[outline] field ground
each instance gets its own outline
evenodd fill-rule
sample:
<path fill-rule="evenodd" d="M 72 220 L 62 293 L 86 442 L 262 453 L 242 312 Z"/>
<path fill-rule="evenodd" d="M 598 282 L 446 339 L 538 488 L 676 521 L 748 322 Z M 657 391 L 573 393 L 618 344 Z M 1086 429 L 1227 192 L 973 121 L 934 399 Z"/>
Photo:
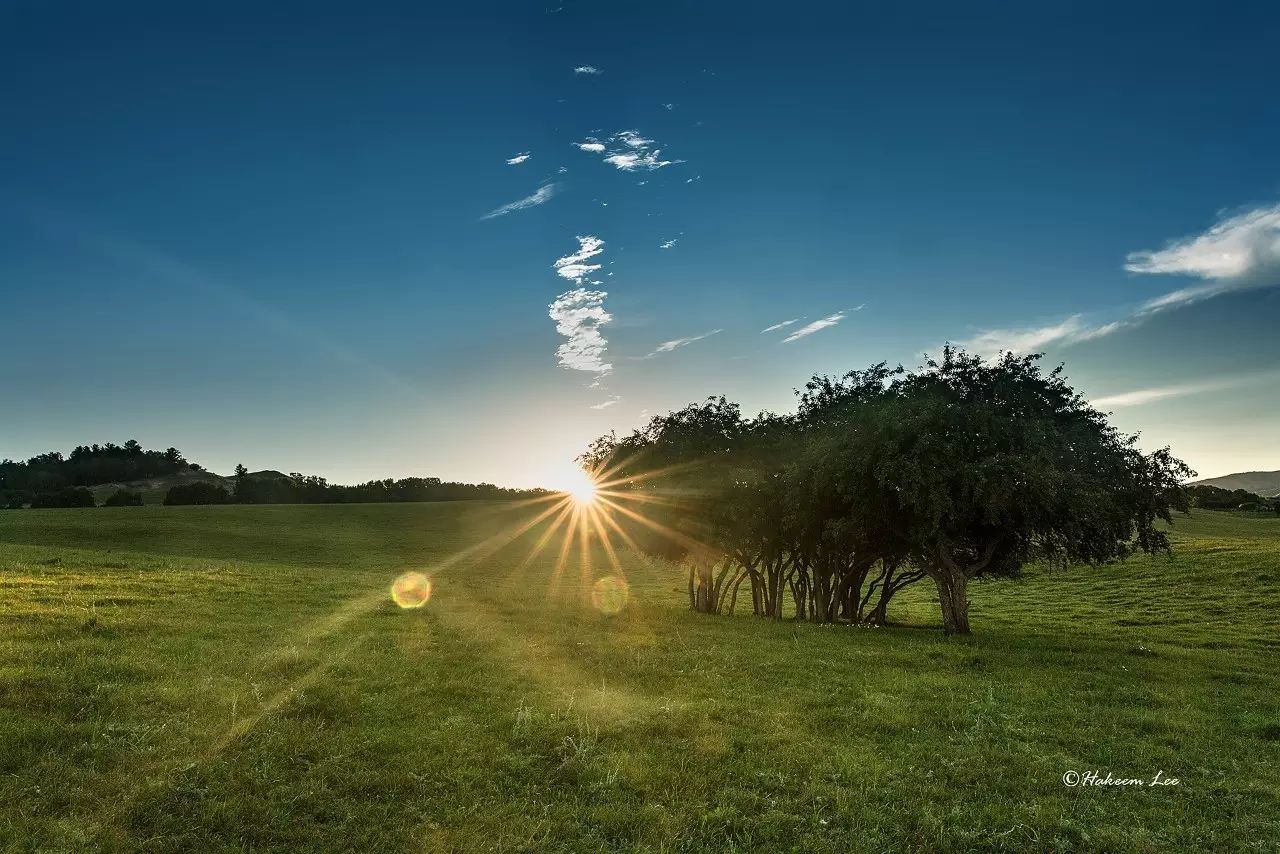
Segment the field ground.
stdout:
<path fill-rule="evenodd" d="M 508 504 L 453 503 L 400 505 L 160 507 L 0 512 L 0 843 L 15 851 L 407 850 L 412 851 L 1274 851 L 1280 848 L 1280 520 L 1205 513 L 1176 525 L 1176 558 L 1141 559 L 1119 567 L 1035 572 L 1028 581 L 973 584 L 973 640 L 945 640 L 929 588 L 916 587 L 890 611 L 898 626 L 875 630 L 709 617 L 687 611 L 682 576 L 622 552 L 631 597 L 619 614 L 603 614 L 588 595 L 594 578 L 615 571 L 604 549 L 571 543 L 557 576 L 558 539 L 530 559 L 546 524 L 512 537 L 537 508 Z M 1066 787 L 1061 777 L 1071 769 L 1147 779 L 1160 770 L 1180 784 L 1161 788 Z M 402 611 L 388 598 L 389 583 L 407 569 L 431 573 L 435 590 L 426 608 Z"/>

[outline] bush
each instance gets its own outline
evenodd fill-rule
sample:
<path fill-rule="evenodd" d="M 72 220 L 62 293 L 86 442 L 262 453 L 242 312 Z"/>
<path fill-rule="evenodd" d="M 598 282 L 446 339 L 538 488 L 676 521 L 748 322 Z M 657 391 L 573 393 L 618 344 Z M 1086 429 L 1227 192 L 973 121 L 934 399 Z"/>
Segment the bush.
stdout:
<path fill-rule="evenodd" d="M 163 502 L 165 506 L 180 505 L 199 505 L 226 504 L 230 502 L 231 498 L 230 494 L 226 488 L 218 484 L 203 481 L 199 481 L 190 484 L 178 485 L 169 489 Z"/>
<path fill-rule="evenodd" d="M 95 503 L 92 492 L 84 487 L 67 487 L 55 492 L 38 493 L 32 498 L 31 508 L 95 507 Z"/>
<path fill-rule="evenodd" d="M 129 506 L 142 506 L 143 502 L 141 493 L 137 491 L 132 491 L 123 489 L 119 489 L 105 500 L 102 506 L 106 507 Z"/>

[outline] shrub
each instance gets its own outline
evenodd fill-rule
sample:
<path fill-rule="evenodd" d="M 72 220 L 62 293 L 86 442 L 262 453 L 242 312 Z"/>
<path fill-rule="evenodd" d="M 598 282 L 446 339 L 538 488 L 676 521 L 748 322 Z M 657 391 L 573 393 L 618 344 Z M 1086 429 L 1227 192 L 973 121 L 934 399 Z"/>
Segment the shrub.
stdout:
<path fill-rule="evenodd" d="M 137 491 L 132 491 L 123 489 L 119 489 L 111 495 L 104 501 L 102 506 L 106 507 L 127 506 L 142 506 L 143 502 L 141 493 Z"/>
<path fill-rule="evenodd" d="M 55 492 L 38 493 L 32 498 L 31 508 L 95 507 L 95 502 L 91 491 L 84 487 L 67 487 Z"/>
<path fill-rule="evenodd" d="M 231 496 L 227 489 L 219 484 L 203 481 L 174 486 L 168 490 L 163 502 L 165 506 L 180 505 L 198 505 L 225 504 L 230 502 Z"/>

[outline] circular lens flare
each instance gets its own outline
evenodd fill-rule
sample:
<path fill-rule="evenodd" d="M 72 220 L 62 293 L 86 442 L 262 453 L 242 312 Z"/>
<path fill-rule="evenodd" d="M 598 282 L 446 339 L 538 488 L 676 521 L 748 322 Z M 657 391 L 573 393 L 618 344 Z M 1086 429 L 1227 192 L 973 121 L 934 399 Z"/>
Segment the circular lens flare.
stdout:
<path fill-rule="evenodd" d="M 626 607 L 629 599 L 629 589 L 627 583 L 622 579 L 615 576 L 606 576 L 599 579 L 594 583 L 591 594 L 592 605 L 603 614 L 612 615 L 619 613 Z"/>
<path fill-rule="evenodd" d="M 432 582 L 427 576 L 419 572 L 407 572 L 395 579 L 391 586 L 391 597 L 397 606 L 404 609 L 414 609 L 424 607 L 430 598 L 432 590 Z"/>

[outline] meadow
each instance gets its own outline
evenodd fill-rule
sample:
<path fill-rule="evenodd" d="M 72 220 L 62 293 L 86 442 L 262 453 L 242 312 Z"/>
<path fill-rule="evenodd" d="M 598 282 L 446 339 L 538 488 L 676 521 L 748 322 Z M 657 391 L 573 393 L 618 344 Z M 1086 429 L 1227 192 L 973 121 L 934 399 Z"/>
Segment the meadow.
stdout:
<path fill-rule="evenodd" d="M 1175 553 L 1104 568 L 1032 569 L 1025 580 L 973 583 L 972 638 L 944 638 L 932 586 L 916 585 L 895 598 L 887 629 L 813 625 L 691 613 L 682 572 L 619 549 L 615 560 L 597 538 L 561 542 L 530 503 L 455 502 L 430 504 L 162 507 L 0 511 L 0 846 L 9 851 L 920 851 L 1273 851 L 1280 847 L 1280 519 L 1201 512 L 1174 525 Z M 401 609 L 388 593 L 394 579 L 411 570 L 431 576 L 432 596 L 423 608 Z M 1067 786 L 1070 771 L 1123 778 L 1177 778 L 1171 786 Z M 625 576 L 626 587 L 599 593 L 598 577 Z"/>

